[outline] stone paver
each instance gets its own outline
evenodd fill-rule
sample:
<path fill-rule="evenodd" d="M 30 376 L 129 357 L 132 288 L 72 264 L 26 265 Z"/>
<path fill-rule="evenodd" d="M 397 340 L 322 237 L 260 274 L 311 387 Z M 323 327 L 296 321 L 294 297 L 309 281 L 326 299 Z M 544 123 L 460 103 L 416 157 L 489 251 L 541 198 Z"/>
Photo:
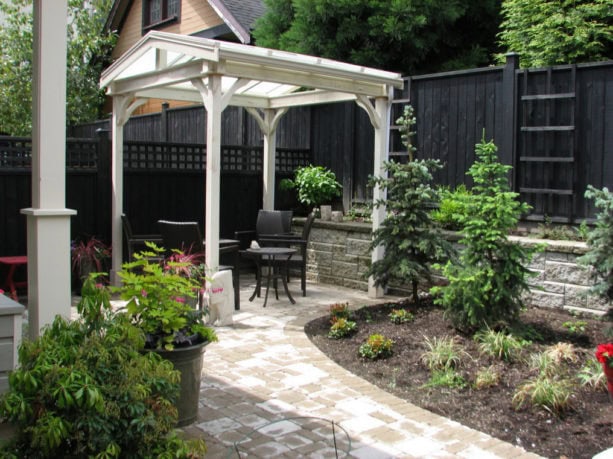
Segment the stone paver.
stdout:
<path fill-rule="evenodd" d="M 241 310 L 234 313 L 234 326 L 216 328 L 220 342 L 209 345 L 205 354 L 198 421 L 184 430 L 188 435 L 204 438 L 207 443 L 210 457 L 292 457 L 335 458 L 333 428 L 336 435 L 339 457 L 374 459 L 407 458 L 538 458 L 538 456 L 415 406 L 382 390 L 345 370 L 331 361 L 310 343 L 303 330 L 303 325 L 312 319 L 327 313 L 329 305 L 335 302 L 348 302 L 353 308 L 382 300 L 370 300 L 365 293 L 322 284 L 308 284 L 306 297 L 300 296 L 298 281 L 290 282 L 290 289 L 298 303 L 291 305 L 281 292 L 277 301 L 272 294 L 265 309 L 261 298 L 248 303 L 254 284 L 253 279 L 244 279 L 241 291 Z"/>

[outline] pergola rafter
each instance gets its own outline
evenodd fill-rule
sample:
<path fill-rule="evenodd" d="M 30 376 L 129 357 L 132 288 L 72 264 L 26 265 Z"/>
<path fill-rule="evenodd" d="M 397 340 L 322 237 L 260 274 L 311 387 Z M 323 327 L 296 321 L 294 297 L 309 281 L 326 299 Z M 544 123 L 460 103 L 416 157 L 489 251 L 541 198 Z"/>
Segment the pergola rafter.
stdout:
<path fill-rule="evenodd" d="M 404 86 L 401 76 L 397 74 L 316 57 L 194 37 L 151 31 L 103 73 L 100 84 L 114 100 L 113 125 L 113 234 L 112 279 L 121 266 L 122 233 L 121 228 L 123 177 L 121 165 L 123 137 L 121 132 L 134 104 L 149 98 L 187 101 L 204 104 L 207 112 L 206 141 L 207 147 L 206 170 L 206 205 L 205 212 L 206 264 L 211 268 L 218 267 L 221 113 L 228 105 L 243 106 L 255 118 L 264 135 L 264 188 L 263 209 L 272 209 L 274 204 L 276 129 L 281 118 L 291 107 L 353 100 L 366 110 L 375 130 L 374 154 L 375 164 L 374 175 L 384 175 L 382 164 L 388 156 L 388 130 L 392 89 Z M 381 224 L 384 212 L 380 209 L 373 213 L 374 230 Z M 382 257 L 380 249 L 373 252 L 373 262 Z M 384 190 L 375 190 L 375 199 L 383 197 Z M 381 294 L 371 285 L 371 295 Z"/>

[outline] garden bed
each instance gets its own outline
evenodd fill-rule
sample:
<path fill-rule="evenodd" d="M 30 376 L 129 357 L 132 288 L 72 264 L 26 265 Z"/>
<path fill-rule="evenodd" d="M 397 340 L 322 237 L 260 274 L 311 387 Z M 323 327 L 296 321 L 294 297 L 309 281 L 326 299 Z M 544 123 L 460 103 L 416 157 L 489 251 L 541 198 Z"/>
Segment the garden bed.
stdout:
<path fill-rule="evenodd" d="M 580 385 L 576 377 L 588 358 L 592 358 L 597 344 L 605 341 L 604 329 L 612 324 L 593 318 L 572 316 L 562 311 L 540 308 L 530 308 L 522 313 L 521 320 L 540 336 L 522 351 L 521 357 L 510 363 L 481 354 L 478 345 L 471 337 L 460 334 L 444 319 L 442 310 L 427 303 L 418 308 L 408 303 L 364 307 L 353 313 L 352 319 L 357 322 L 357 332 L 348 338 L 331 339 L 327 336 L 330 329 L 330 316 L 314 319 L 305 326 L 305 331 L 314 344 L 333 360 L 351 372 L 414 404 L 478 430 L 546 457 L 590 458 L 595 454 L 613 446 L 613 407 L 604 388 L 599 390 Z M 513 409 L 512 400 L 516 390 L 525 381 L 536 376 L 527 363 L 528 354 L 539 352 L 558 342 L 573 343 L 580 361 L 563 365 L 570 378 L 577 382 L 570 400 L 570 409 L 558 417 L 540 408 Z M 464 388 L 426 387 L 431 373 L 420 360 L 426 350 L 425 339 L 438 339 L 451 336 L 470 357 L 464 355 L 458 372 L 467 383 Z M 371 361 L 360 357 L 357 349 L 374 332 L 394 340 L 393 355 L 388 358 Z M 475 376 L 479 370 L 493 365 L 501 376 L 500 382 L 492 388 L 474 389 Z M 392 308 L 404 308 L 414 313 L 414 321 L 395 325 L 388 317 Z"/>

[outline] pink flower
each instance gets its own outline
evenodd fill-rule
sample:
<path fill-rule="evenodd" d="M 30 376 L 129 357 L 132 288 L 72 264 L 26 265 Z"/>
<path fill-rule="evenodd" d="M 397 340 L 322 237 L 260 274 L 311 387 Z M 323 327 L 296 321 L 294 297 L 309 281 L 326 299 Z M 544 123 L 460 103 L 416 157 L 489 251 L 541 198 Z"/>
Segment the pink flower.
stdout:
<path fill-rule="evenodd" d="M 146 290 L 144 289 L 142 289 L 141 292 L 141 296 L 143 297 L 147 297 L 148 294 Z"/>
<path fill-rule="evenodd" d="M 175 301 L 179 302 L 180 303 L 185 303 L 185 298 L 181 297 L 175 297 Z"/>
<path fill-rule="evenodd" d="M 98 289 L 103 289 L 104 287 L 105 286 L 101 283 L 98 283 L 94 286 Z"/>

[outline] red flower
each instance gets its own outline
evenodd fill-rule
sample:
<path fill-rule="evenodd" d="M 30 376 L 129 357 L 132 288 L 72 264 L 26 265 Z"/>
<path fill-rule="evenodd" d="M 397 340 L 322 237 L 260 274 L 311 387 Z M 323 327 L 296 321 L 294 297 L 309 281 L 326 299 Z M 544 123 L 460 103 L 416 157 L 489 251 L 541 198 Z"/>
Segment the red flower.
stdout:
<path fill-rule="evenodd" d="M 605 364 L 610 367 L 613 367 L 613 343 L 605 343 L 597 345 L 597 349 L 595 354 L 597 359 L 600 363 Z"/>

